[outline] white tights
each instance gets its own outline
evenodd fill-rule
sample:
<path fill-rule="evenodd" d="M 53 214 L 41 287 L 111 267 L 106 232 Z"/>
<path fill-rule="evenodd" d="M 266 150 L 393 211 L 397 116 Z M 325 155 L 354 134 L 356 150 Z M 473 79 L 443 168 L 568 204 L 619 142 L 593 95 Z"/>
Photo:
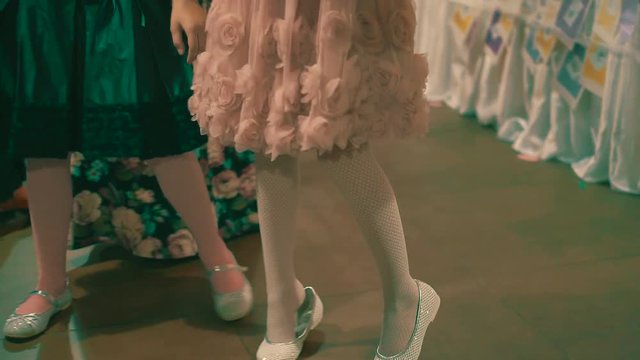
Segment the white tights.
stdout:
<path fill-rule="evenodd" d="M 384 300 L 384 317 L 382 329 L 381 350 L 382 354 L 394 354 L 402 350 L 409 340 L 415 323 L 418 294 L 417 287 L 410 274 L 404 234 L 395 195 L 389 181 L 369 148 L 342 152 L 320 159 L 320 163 L 335 182 L 349 205 L 372 251 L 378 267 L 383 286 Z M 302 287 L 295 274 L 293 259 L 295 233 L 295 221 L 298 199 L 298 160 L 290 157 L 282 157 L 273 162 L 263 157 L 257 157 L 258 201 L 268 294 L 267 335 L 272 342 L 284 342 L 293 339 L 295 309 L 301 303 L 303 295 Z"/>

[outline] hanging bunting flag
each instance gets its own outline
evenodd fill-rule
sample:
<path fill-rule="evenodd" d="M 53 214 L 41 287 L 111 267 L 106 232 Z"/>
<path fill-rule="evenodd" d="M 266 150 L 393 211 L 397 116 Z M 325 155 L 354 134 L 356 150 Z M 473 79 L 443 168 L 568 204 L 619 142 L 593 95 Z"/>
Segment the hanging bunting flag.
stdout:
<path fill-rule="evenodd" d="M 562 4 L 561 0 L 538 0 L 538 8 L 536 12 L 536 16 L 535 21 L 546 27 L 550 27 L 554 25 L 558 15 L 558 13 Z"/>
<path fill-rule="evenodd" d="M 618 40 L 619 40 L 619 44 L 624 45 L 629 41 L 637 23 L 638 19 L 638 14 L 639 0 L 622 0 L 621 9 L 621 14 L 619 23 L 620 33 Z"/>
<path fill-rule="evenodd" d="M 586 55 L 586 51 L 585 47 L 576 42 L 573 49 L 567 53 L 559 68 L 558 72 L 555 76 L 555 81 L 556 87 L 559 92 L 573 108 L 575 108 L 580 99 L 584 90 L 581 80 L 582 71 Z"/>
<path fill-rule="evenodd" d="M 608 49 L 600 43 L 595 41 L 592 41 L 587 49 L 586 55 L 582 72 L 581 81 L 582 85 L 588 90 L 601 97 L 603 96 L 606 80 L 608 56 L 609 54 Z"/>
<path fill-rule="evenodd" d="M 460 4 L 454 4 L 453 13 L 451 24 L 454 31 L 454 37 L 457 43 L 462 46 L 468 47 L 470 39 L 472 38 L 473 29 L 476 25 L 477 17 L 477 11 L 468 6 Z"/>
<path fill-rule="evenodd" d="M 540 62 L 541 56 L 535 43 L 535 39 L 537 31 L 537 28 L 533 27 L 528 27 L 526 34 L 526 38 L 523 49 L 523 55 L 526 65 L 530 68 L 532 68 Z"/>
<path fill-rule="evenodd" d="M 540 62 L 545 63 L 550 59 L 557 42 L 557 37 L 550 28 L 541 28 L 536 31 L 535 35 L 535 39 L 534 43 L 540 55 Z"/>
<path fill-rule="evenodd" d="M 593 34 L 606 43 L 613 44 L 617 35 L 622 12 L 621 4 L 621 0 L 597 0 L 597 4 L 595 21 L 593 29 Z"/>
<path fill-rule="evenodd" d="M 527 23 L 531 22 L 535 20 L 535 13 L 537 12 L 538 0 L 522 0 L 521 9 L 521 10 L 517 15 L 522 17 Z"/>
<path fill-rule="evenodd" d="M 562 3 L 555 21 L 555 26 L 559 32 L 559 38 L 567 47 L 572 48 L 574 43 L 580 36 L 582 32 L 592 0 L 565 0 Z"/>
<path fill-rule="evenodd" d="M 489 53 L 496 58 L 500 57 L 500 56 L 506 47 L 514 27 L 514 19 L 500 10 L 495 10 L 493 14 L 492 19 L 485 38 L 485 43 L 489 49 Z"/>

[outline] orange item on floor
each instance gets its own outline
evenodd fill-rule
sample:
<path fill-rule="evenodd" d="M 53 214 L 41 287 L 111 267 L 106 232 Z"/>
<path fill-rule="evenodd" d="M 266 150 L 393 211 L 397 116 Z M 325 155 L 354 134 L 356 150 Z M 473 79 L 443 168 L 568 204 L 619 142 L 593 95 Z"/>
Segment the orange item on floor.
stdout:
<path fill-rule="evenodd" d="M 14 197 L 6 202 L 0 203 L 0 211 L 24 210 L 28 209 L 28 199 L 27 192 L 25 187 L 22 187 L 14 192 Z"/>

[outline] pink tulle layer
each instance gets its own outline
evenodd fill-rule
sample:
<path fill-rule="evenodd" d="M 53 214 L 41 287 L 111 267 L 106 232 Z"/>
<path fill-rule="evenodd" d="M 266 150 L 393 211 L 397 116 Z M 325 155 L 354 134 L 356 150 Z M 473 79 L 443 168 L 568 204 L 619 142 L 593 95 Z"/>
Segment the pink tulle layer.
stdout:
<path fill-rule="evenodd" d="M 217 0 L 207 16 L 207 49 L 196 60 L 192 97 L 189 102 L 190 110 L 213 146 L 233 146 L 239 151 L 250 150 L 276 158 L 281 155 L 294 155 L 302 151 L 315 150 L 326 154 L 336 148 L 359 147 L 372 139 L 421 135 L 427 131 L 428 105 L 424 95 L 428 71 L 426 56 L 412 52 L 416 18 L 411 0 Z"/>

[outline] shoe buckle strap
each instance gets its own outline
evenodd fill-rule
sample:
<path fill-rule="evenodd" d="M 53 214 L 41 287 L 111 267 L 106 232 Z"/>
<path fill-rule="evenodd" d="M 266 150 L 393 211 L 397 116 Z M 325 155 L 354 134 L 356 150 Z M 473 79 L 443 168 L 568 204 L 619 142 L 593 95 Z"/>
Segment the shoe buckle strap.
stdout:
<path fill-rule="evenodd" d="M 248 267 L 241 266 L 237 264 L 227 264 L 223 265 L 218 265 L 206 271 L 210 274 L 216 273 L 219 272 L 223 272 L 232 270 L 236 270 L 242 272 L 246 272 L 248 271 Z"/>
<path fill-rule="evenodd" d="M 41 297 L 48 301 L 55 309 L 58 309 L 60 305 L 59 301 L 49 293 L 43 290 L 34 290 L 28 294 L 31 296 L 35 295 Z"/>

